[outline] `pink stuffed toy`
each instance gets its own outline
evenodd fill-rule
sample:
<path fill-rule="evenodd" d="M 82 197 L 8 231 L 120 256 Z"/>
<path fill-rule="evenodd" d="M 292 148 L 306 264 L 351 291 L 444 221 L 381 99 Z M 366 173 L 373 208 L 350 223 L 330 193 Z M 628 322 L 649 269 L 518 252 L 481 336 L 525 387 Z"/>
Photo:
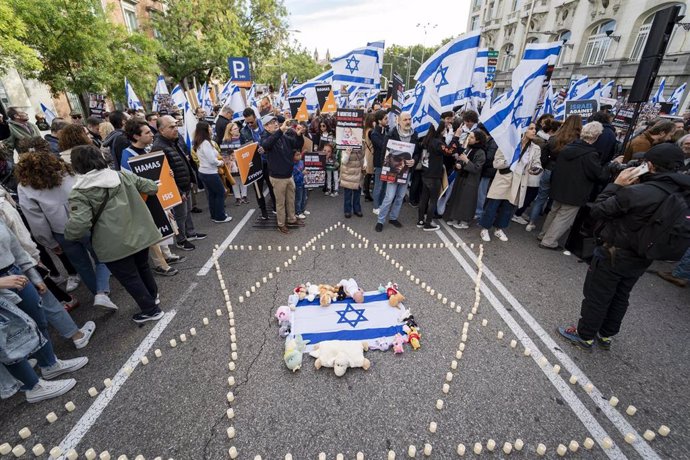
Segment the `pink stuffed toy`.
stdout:
<path fill-rule="evenodd" d="M 394 337 L 393 344 L 393 350 L 395 354 L 398 354 L 403 353 L 403 345 L 405 341 L 401 334 L 397 333 Z"/>
<path fill-rule="evenodd" d="M 291 310 L 290 307 L 286 306 L 282 306 L 277 309 L 277 310 L 274 316 L 276 317 L 279 323 L 287 321 L 289 321 L 290 314 Z"/>

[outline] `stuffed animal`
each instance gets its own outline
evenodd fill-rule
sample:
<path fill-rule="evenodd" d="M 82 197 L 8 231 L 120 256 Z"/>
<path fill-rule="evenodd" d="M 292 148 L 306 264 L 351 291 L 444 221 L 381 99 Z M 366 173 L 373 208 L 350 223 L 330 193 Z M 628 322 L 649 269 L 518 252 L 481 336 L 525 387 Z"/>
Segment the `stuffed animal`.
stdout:
<path fill-rule="evenodd" d="M 381 284 L 380 284 L 377 290 L 378 290 L 379 293 L 384 293 L 386 292 L 386 288 Z"/>
<path fill-rule="evenodd" d="M 319 290 L 320 306 L 326 306 L 330 305 L 333 300 L 337 299 L 337 289 L 330 285 L 322 284 L 318 286 Z"/>
<path fill-rule="evenodd" d="M 338 285 L 343 289 L 347 297 L 351 297 L 356 303 L 364 303 L 364 291 L 359 287 L 357 283 L 354 279 L 351 278 L 347 280 L 343 279 Z"/>
<path fill-rule="evenodd" d="M 410 315 L 403 318 L 402 322 L 403 322 L 410 328 L 415 327 L 413 328 L 419 329 L 418 325 L 415 320 L 413 315 Z"/>
<path fill-rule="evenodd" d="M 386 293 L 388 297 L 389 305 L 398 308 L 400 303 L 406 298 L 400 293 L 399 293 L 397 284 L 392 283 L 388 283 L 386 289 Z"/>
<path fill-rule="evenodd" d="M 405 341 L 401 334 L 397 333 L 394 337 L 393 342 L 393 350 L 395 354 L 398 354 L 403 353 L 403 344 Z"/>
<path fill-rule="evenodd" d="M 387 351 L 391 346 L 391 340 L 387 338 L 379 338 L 375 340 L 373 345 L 370 345 L 370 349 L 383 351 Z"/>
<path fill-rule="evenodd" d="M 323 366 L 334 368 L 335 375 L 339 377 L 343 376 L 349 367 L 361 367 L 367 371 L 370 367 L 370 361 L 364 357 L 363 352 L 369 349 L 366 342 L 344 341 L 324 341 L 315 346 L 310 355 L 316 359 L 315 364 L 316 369 L 320 369 Z"/>
<path fill-rule="evenodd" d="M 284 321 L 280 321 L 279 326 L 279 335 L 284 338 L 288 336 L 290 334 L 291 330 L 291 326 L 290 321 L 286 320 Z"/>
<path fill-rule="evenodd" d="M 285 345 L 284 360 L 287 367 L 294 372 L 300 368 L 302 363 L 303 353 L 308 342 L 303 340 L 301 335 L 297 335 L 295 338 L 287 340 Z"/>
<path fill-rule="evenodd" d="M 319 294 L 319 286 L 315 285 L 313 285 L 310 283 L 306 283 L 306 287 L 307 291 L 306 299 L 310 302 L 314 301 L 315 299 Z"/>
<path fill-rule="evenodd" d="M 407 333 L 408 337 L 408 341 L 414 350 L 416 350 L 420 348 L 420 343 L 421 335 L 416 327 L 410 327 L 407 329 L 409 329 Z"/>
<path fill-rule="evenodd" d="M 297 294 L 290 294 L 288 298 L 288 305 L 291 311 L 295 311 L 297 304 L 300 300 Z"/>
<path fill-rule="evenodd" d="M 275 315 L 274 315 L 277 319 L 279 323 L 281 323 L 285 321 L 289 321 L 291 311 L 289 307 L 285 306 L 280 306 L 276 311 Z"/>
<path fill-rule="evenodd" d="M 307 287 L 303 284 L 299 284 L 293 291 L 295 295 L 296 293 L 300 301 L 307 297 Z"/>
<path fill-rule="evenodd" d="M 386 286 L 385 291 L 388 297 L 398 292 L 398 287 L 397 283 L 395 283 L 389 282 Z"/>
<path fill-rule="evenodd" d="M 344 289 L 343 286 L 340 285 L 336 287 L 338 287 L 337 298 L 338 301 L 341 301 L 347 298 L 347 294 L 346 294 Z"/>

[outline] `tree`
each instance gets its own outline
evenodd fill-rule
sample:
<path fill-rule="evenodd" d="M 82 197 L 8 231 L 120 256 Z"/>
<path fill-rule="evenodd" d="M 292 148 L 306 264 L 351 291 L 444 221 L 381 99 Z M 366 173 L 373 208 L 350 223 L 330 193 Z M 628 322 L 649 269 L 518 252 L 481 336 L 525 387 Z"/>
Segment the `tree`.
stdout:
<path fill-rule="evenodd" d="M 386 78 L 390 79 L 393 72 L 398 73 L 402 78 L 407 89 L 414 87 L 414 76 L 422 63 L 434 53 L 438 47 L 425 47 L 419 44 L 408 47 L 399 46 L 395 44 L 386 48 L 384 54 L 384 64 L 383 73 Z"/>
<path fill-rule="evenodd" d="M 288 12 L 282 0 L 248 0 L 248 5 L 240 10 L 242 13 L 240 19 L 241 27 L 251 46 L 250 55 L 254 63 L 260 63 L 271 55 L 274 50 L 287 40 L 288 36 L 287 23 L 286 19 Z"/>
<path fill-rule="evenodd" d="M 0 5 L 0 74 L 4 74 L 9 68 L 16 68 L 19 72 L 26 73 L 38 71 L 41 67 L 41 63 L 38 58 L 37 53 L 23 42 L 27 36 L 27 29 L 25 24 L 16 14 L 13 8 L 3 1 Z"/>
<path fill-rule="evenodd" d="M 272 84 L 274 88 L 278 88 L 280 83 L 280 77 L 282 73 L 287 73 L 289 79 L 288 83 L 295 77 L 298 81 L 303 82 L 323 72 L 324 67 L 315 62 L 309 52 L 305 49 L 301 49 L 293 46 L 285 45 L 276 51 L 267 58 L 256 65 L 255 80 L 263 83 Z"/>

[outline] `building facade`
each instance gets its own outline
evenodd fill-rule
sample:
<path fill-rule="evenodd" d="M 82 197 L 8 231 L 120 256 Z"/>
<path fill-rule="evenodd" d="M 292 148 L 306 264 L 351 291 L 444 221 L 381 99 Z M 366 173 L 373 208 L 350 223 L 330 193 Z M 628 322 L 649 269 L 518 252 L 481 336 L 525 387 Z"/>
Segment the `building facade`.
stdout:
<path fill-rule="evenodd" d="M 499 51 L 496 79 L 496 95 L 510 86 L 512 68 L 516 67 L 527 43 L 559 40 L 565 43 L 555 67 L 553 76 L 554 88 L 567 87 L 572 77 L 586 75 L 592 80 L 602 79 L 603 84 L 614 79 L 614 96 L 625 96 L 632 85 L 654 16 L 660 10 L 675 5 L 681 6 L 681 14 L 686 14 L 690 1 L 636 0 L 472 0 L 467 30 L 481 30 L 482 46 Z M 685 18 L 674 29 L 655 86 L 665 77 L 666 81 L 665 97 L 669 97 L 672 91 L 683 83 L 690 81 L 690 23 L 690 19 Z M 681 106 L 687 108 L 690 101 L 689 89 Z M 618 94 L 618 87 L 623 91 Z"/>

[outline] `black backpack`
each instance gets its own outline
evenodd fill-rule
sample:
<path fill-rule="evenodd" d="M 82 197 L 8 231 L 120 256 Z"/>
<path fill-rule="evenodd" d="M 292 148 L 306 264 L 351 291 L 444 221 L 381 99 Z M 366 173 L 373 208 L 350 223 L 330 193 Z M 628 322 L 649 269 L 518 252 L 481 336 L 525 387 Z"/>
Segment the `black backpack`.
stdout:
<path fill-rule="evenodd" d="M 637 254 L 651 260 L 680 260 L 690 245 L 690 190 L 675 191 L 670 189 L 667 185 L 659 182 L 650 181 L 646 183 L 665 192 L 668 196 L 658 207 L 647 223 L 638 232 Z"/>

